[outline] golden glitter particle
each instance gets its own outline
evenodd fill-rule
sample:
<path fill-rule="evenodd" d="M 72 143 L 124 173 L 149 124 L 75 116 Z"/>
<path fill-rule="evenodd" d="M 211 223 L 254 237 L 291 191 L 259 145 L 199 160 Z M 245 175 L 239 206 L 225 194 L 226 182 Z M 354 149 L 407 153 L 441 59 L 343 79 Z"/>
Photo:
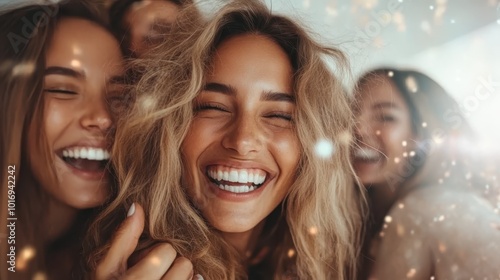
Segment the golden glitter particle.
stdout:
<path fill-rule="evenodd" d="M 28 260 L 34 257 L 36 252 L 34 248 L 30 246 L 26 246 L 28 247 L 23 248 L 20 253 L 20 258 L 26 259 Z"/>
<path fill-rule="evenodd" d="M 412 76 L 410 76 L 406 78 L 405 83 L 407 88 L 410 92 L 414 93 L 418 91 L 418 87 L 416 79 Z"/>
<path fill-rule="evenodd" d="M 403 155 L 403 157 L 406 157 L 404 158 L 408 157 L 408 153 L 406 152 L 404 152 Z"/>
<path fill-rule="evenodd" d="M 454 166 L 456 165 L 456 161 L 452 161 L 451 163 L 453 167 Z"/>
<path fill-rule="evenodd" d="M 427 127 L 427 123 L 425 122 L 423 122 L 422 125 L 422 127 L 425 127 L 423 128 Z"/>
<path fill-rule="evenodd" d="M 394 161 L 396 164 L 400 162 L 400 158 L 398 157 L 396 157 L 395 156 Z"/>
<path fill-rule="evenodd" d="M 407 146 L 407 141 L 402 141 L 402 146 L 405 147 Z"/>
<path fill-rule="evenodd" d="M 32 279 L 33 280 L 47 280 L 48 278 L 45 273 L 41 272 L 36 272 L 38 273 L 35 273 Z"/>
<path fill-rule="evenodd" d="M 20 63 L 15 66 L 12 70 L 12 74 L 13 76 L 26 75 L 31 75 L 34 71 L 36 67 L 34 62 L 29 62 L 27 63 Z"/>
<path fill-rule="evenodd" d="M 398 205 L 399 209 L 403 209 L 404 208 L 404 204 L 403 203 L 399 203 Z"/>
<path fill-rule="evenodd" d="M 348 147 L 353 140 L 352 138 L 352 134 L 348 131 L 343 131 L 338 135 L 338 139 L 339 143 L 344 145 Z"/>
<path fill-rule="evenodd" d="M 293 249 L 289 249 L 287 254 L 289 258 L 292 258 L 295 254 L 295 250 Z"/>
<path fill-rule="evenodd" d="M 435 276 L 431 276 L 430 279 L 431 280 L 435 280 Z"/>
<path fill-rule="evenodd" d="M 392 221 L 392 217 L 390 216 L 385 216 L 384 221 L 387 223 L 391 223 Z"/>
<path fill-rule="evenodd" d="M 444 175 L 447 179 L 450 175 L 450 172 L 448 171 L 444 173 Z"/>
<path fill-rule="evenodd" d="M 143 96 L 145 97 L 141 98 L 140 103 L 141 104 L 143 109 L 145 110 L 149 110 L 153 109 L 154 105 L 155 105 L 155 101 L 153 97 L 149 96 Z"/>
<path fill-rule="evenodd" d="M 388 225 L 385 223 L 384 222 L 383 228 L 386 229 L 387 229 Z"/>
<path fill-rule="evenodd" d="M 17 269 L 19 270 L 23 270 L 27 268 L 28 266 L 29 261 L 35 256 L 36 252 L 36 251 L 33 247 L 29 246 L 25 246 L 21 251 L 19 255 L 19 257 L 17 261 Z"/>
<path fill-rule="evenodd" d="M 376 132 L 376 135 L 381 135 L 381 131 L 380 130 L 376 130 L 375 134 Z"/>
<path fill-rule="evenodd" d="M 393 71 L 389 71 L 388 74 L 389 77 L 393 77 L 394 76 L 394 72 Z"/>
<path fill-rule="evenodd" d="M 411 158 L 412 157 L 415 156 L 416 152 L 415 154 L 415 151 L 411 151 L 409 154 Z"/>
<path fill-rule="evenodd" d="M 470 180 L 472 176 L 472 175 L 470 172 L 465 175 L 466 180 Z"/>
<path fill-rule="evenodd" d="M 309 234 L 314 235 L 316 235 L 318 233 L 318 229 L 316 227 L 313 227 L 309 228 Z"/>
<path fill-rule="evenodd" d="M 443 179 L 440 178 L 438 181 L 439 184 L 443 184 Z"/>
<path fill-rule="evenodd" d="M 381 237 L 384 237 L 385 235 L 385 233 L 383 231 L 379 233 L 380 238 Z"/>
<path fill-rule="evenodd" d="M 440 221 L 440 222 L 444 221 L 445 217 L 446 216 L 443 215 L 439 216 L 438 221 Z"/>
<path fill-rule="evenodd" d="M 405 235 L 405 229 L 403 225 L 399 224 L 398 224 L 396 229 L 397 235 L 401 237 Z"/>
<path fill-rule="evenodd" d="M 412 278 L 414 277 L 416 273 L 416 269 L 412 268 L 407 272 L 407 273 L 406 277 L 408 278 Z"/>

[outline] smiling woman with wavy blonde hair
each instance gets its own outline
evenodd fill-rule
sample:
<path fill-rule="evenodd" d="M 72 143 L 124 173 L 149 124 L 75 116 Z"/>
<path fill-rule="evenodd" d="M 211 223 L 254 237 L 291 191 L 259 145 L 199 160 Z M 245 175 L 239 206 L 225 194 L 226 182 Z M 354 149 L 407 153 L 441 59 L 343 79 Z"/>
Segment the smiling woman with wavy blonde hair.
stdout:
<path fill-rule="evenodd" d="M 191 260 L 195 271 L 207 279 L 281 279 L 286 276 L 304 279 L 354 279 L 363 218 L 364 200 L 361 189 L 352 187 L 354 175 L 349 154 L 353 118 L 340 81 L 328 68 L 325 57 L 335 64 L 335 73 L 348 73 L 346 58 L 340 50 L 323 46 L 314 41 L 301 26 L 286 17 L 274 15 L 258 1 L 235 1 L 222 8 L 206 26 L 193 30 L 188 27 L 165 40 L 166 45 L 155 49 L 148 56 L 132 62 L 132 71 L 139 80 L 130 90 L 135 102 L 126 112 L 118 125 L 113 157 L 120 184 L 117 197 L 95 223 L 87 245 L 92 252 L 88 257 L 87 270 L 93 271 L 108 248 L 112 233 L 125 216 L 126 209 L 135 202 L 143 205 L 146 214 L 145 233 L 139 243 L 139 251 L 156 242 L 169 242 L 179 254 Z M 334 153 L 321 156 L 316 152 L 317 143 L 324 139 L 333 146 Z"/>

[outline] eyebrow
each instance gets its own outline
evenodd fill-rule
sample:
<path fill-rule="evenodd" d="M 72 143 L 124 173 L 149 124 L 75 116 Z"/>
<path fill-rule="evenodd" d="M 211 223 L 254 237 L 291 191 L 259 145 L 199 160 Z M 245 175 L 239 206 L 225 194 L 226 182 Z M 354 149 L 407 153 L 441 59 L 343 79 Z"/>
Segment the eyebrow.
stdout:
<path fill-rule="evenodd" d="M 286 102 L 295 103 L 295 99 L 293 95 L 288 93 L 276 92 L 266 91 L 268 92 L 264 92 L 260 99 L 263 101 L 282 101 Z M 207 83 L 203 89 L 209 91 L 221 93 L 227 95 L 234 96 L 237 91 L 233 86 L 217 83 Z"/>
<path fill-rule="evenodd" d="M 85 77 L 85 75 L 83 72 L 77 71 L 74 70 L 69 68 L 56 66 L 52 66 L 45 69 L 45 76 L 52 75 L 59 75 L 68 76 L 76 78 L 81 79 Z"/>
<path fill-rule="evenodd" d="M 380 102 L 378 103 L 377 103 L 372 106 L 374 109 L 378 109 L 389 108 L 399 109 L 399 106 L 392 102 Z"/>

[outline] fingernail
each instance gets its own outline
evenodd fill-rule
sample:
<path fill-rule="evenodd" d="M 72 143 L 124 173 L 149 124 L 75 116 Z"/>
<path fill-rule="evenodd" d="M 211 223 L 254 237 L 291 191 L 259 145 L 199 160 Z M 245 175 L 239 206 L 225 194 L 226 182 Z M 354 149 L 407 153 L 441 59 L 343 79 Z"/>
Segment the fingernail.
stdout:
<path fill-rule="evenodd" d="M 193 280 L 204 280 L 204 279 L 200 274 L 196 274 L 193 278 Z"/>
<path fill-rule="evenodd" d="M 127 218 L 128 217 L 132 216 L 135 212 L 135 203 L 133 203 L 129 209 L 127 214 Z"/>

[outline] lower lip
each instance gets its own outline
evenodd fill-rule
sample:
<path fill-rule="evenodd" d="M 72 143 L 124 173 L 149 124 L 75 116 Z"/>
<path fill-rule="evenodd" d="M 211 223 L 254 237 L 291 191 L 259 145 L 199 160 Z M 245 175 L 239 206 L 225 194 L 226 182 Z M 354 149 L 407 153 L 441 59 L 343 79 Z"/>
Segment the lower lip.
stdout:
<path fill-rule="evenodd" d="M 98 181 L 103 181 L 107 180 L 107 178 L 108 172 L 104 171 L 86 171 L 78 169 L 72 166 L 58 156 L 57 156 L 59 160 L 60 160 L 70 169 L 72 173 L 81 178 L 85 180 Z"/>
<path fill-rule="evenodd" d="M 225 200 L 236 202 L 241 202 L 253 199 L 257 197 L 262 193 L 264 189 L 268 184 L 270 182 L 266 182 L 261 186 L 255 190 L 250 192 L 244 193 L 235 193 L 220 189 L 217 185 L 208 179 L 209 188 L 211 192 L 215 194 L 218 198 Z"/>

